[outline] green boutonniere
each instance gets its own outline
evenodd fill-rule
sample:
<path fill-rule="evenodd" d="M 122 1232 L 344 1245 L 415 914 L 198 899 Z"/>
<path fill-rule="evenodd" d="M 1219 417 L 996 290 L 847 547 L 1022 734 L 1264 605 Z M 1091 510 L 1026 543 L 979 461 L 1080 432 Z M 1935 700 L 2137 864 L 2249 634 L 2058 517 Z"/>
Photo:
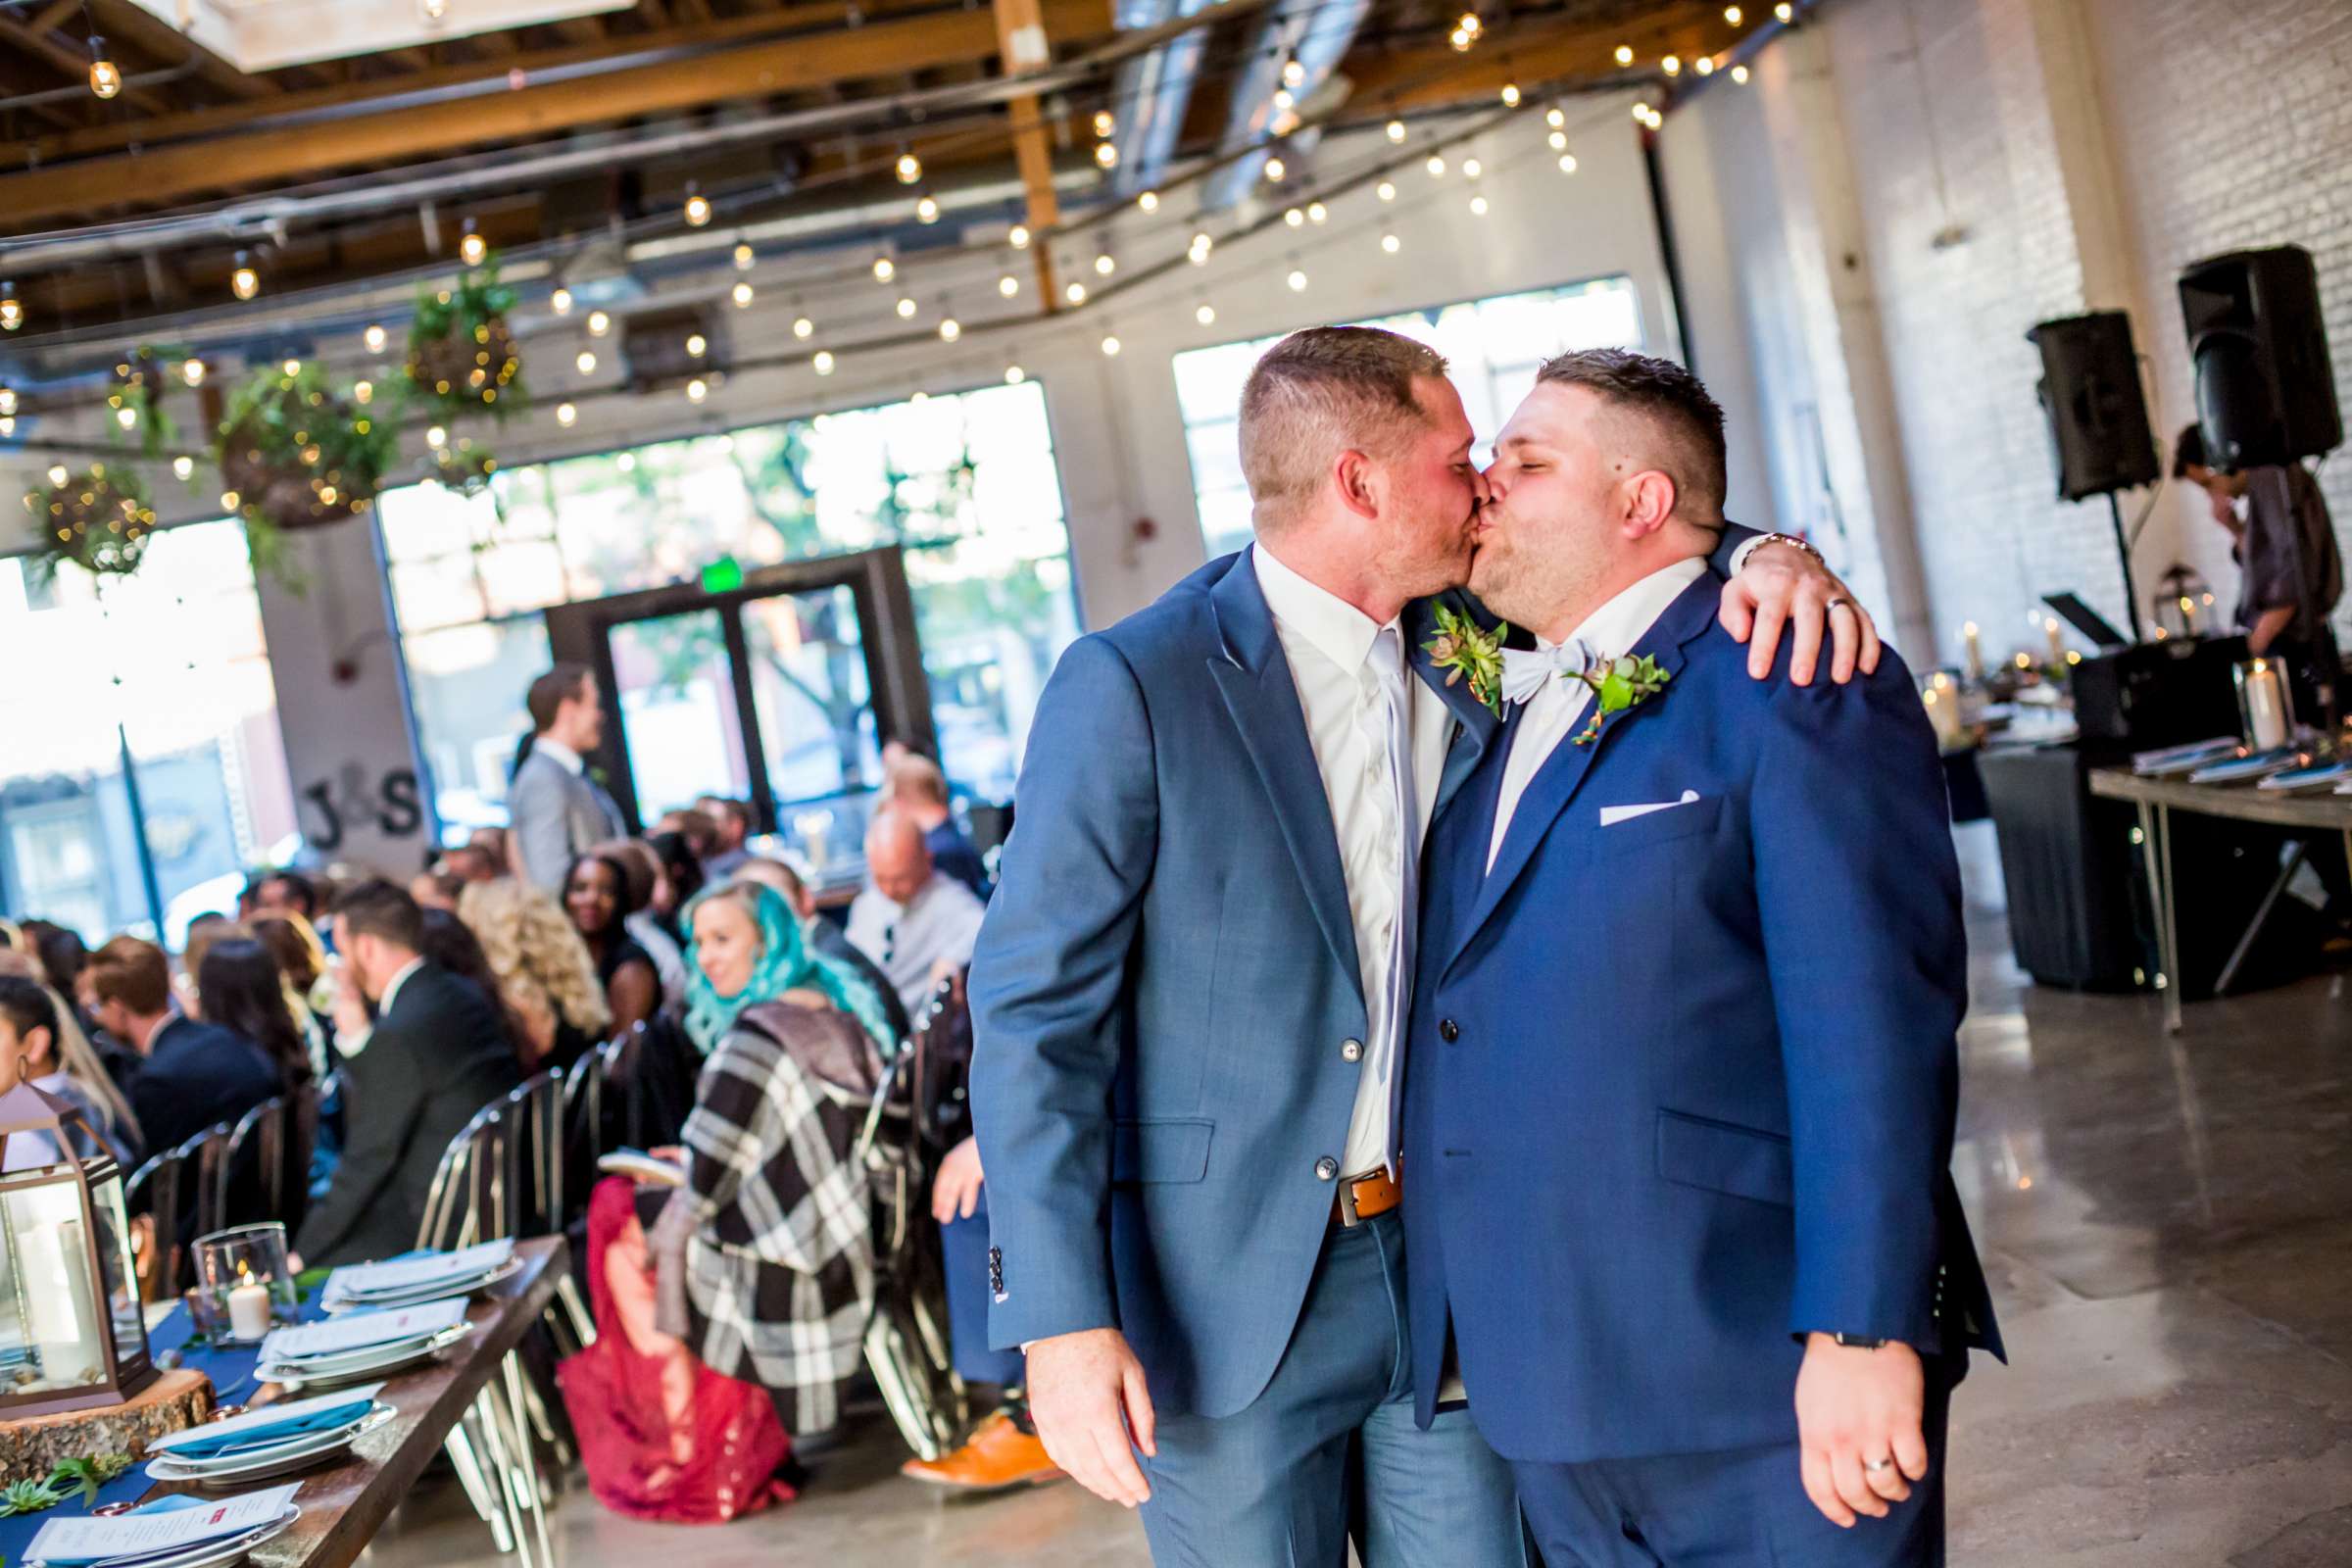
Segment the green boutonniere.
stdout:
<path fill-rule="evenodd" d="M 1502 642 L 1508 630 L 1507 623 L 1499 623 L 1491 631 L 1482 630 L 1471 617 L 1441 604 L 1434 606 L 1439 632 L 1421 646 L 1438 667 L 1447 670 L 1446 684 L 1450 686 L 1467 679 L 1469 694 L 1500 717 L 1502 710 L 1500 691 Z"/>
<path fill-rule="evenodd" d="M 1649 655 L 1639 657 L 1598 658 L 1577 676 L 1593 692 L 1592 714 L 1584 730 L 1575 738 L 1578 745 L 1588 745 L 1597 738 L 1608 716 L 1627 710 L 1662 691 L 1672 676 Z"/>

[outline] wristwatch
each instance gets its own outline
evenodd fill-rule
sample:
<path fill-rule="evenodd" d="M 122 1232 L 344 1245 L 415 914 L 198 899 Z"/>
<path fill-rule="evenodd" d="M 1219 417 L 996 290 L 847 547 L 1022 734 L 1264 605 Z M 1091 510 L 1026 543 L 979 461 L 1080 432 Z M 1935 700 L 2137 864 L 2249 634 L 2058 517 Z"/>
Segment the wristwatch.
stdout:
<path fill-rule="evenodd" d="M 1840 1333 L 1835 1333 L 1831 1337 L 1838 1347 L 1874 1350 L 1882 1348 L 1889 1342 L 1886 1339 Z"/>

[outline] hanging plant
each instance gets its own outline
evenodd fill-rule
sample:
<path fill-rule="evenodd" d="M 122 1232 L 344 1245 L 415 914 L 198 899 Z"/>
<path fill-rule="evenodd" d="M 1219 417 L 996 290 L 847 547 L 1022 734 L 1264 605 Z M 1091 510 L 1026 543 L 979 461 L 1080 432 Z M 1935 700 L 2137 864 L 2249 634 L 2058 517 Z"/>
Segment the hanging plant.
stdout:
<path fill-rule="evenodd" d="M 433 468 L 426 477 L 452 491 L 469 497 L 479 494 L 488 487 L 499 466 L 495 456 L 466 436 L 432 450 Z"/>
<path fill-rule="evenodd" d="M 429 288 L 419 293 L 411 327 L 406 370 L 412 391 L 434 411 L 451 417 L 485 411 L 501 418 L 524 400 L 517 346 L 505 318 L 515 304 L 514 292 L 499 281 L 496 255 L 463 273 L 454 287 Z"/>
<path fill-rule="evenodd" d="M 318 526 L 368 511 L 397 457 L 397 435 L 390 419 L 379 419 L 360 391 L 337 391 L 317 366 L 303 363 L 288 374 L 282 368 L 259 369 L 230 399 L 215 453 L 226 488 L 237 495 L 240 514 L 288 531 Z"/>
<path fill-rule="evenodd" d="M 32 514 L 36 540 L 34 558 L 36 570 L 52 577 L 60 564 L 70 563 L 98 575 L 127 575 L 138 567 L 157 517 L 143 477 L 130 466 L 94 464 L 82 473 L 24 495 L 25 508 Z"/>
<path fill-rule="evenodd" d="M 107 399 L 113 425 L 109 435 L 133 442 L 144 458 L 160 460 L 166 448 L 176 439 L 176 428 L 163 405 L 165 368 L 152 349 L 143 347 L 116 366 L 113 384 Z"/>

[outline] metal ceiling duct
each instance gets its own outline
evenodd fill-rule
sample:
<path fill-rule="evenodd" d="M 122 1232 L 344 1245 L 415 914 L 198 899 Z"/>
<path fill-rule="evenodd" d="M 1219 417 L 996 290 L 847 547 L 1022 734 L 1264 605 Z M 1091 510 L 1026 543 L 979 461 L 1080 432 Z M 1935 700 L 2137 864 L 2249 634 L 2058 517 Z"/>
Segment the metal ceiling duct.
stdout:
<path fill-rule="evenodd" d="M 1122 154 L 1113 188 L 1119 196 L 1129 198 L 1163 181 L 1179 141 L 1205 42 L 1205 29 L 1195 29 L 1120 68 L 1112 100 L 1125 122 L 1117 135 Z M 1200 14 L 1212 0 L 1119 0 L 1113 19 L 1119 31 L 1142 30 Z"/>
<path fill-rule="evenodd" d="M 1221 156 L 1262 140 L 1270 134 L 1279 113 L 1274 96 L 1286 88 L 1283 70 L 1294 58 L 1300 69 L 1297 85 L 1289 87 L 1296 113 L 1326 86 L 1368 12 L 1371 0 L 1282 0 L 1262 21 L 1234 84 L 1231 110 L 1219 150 Z M 1204 182 L 1200 195 L 1203 212 L 1229 209 L 1247 195 L 1261 175 L 1267 152 L 1259 147 L 1219 170 Z"/>

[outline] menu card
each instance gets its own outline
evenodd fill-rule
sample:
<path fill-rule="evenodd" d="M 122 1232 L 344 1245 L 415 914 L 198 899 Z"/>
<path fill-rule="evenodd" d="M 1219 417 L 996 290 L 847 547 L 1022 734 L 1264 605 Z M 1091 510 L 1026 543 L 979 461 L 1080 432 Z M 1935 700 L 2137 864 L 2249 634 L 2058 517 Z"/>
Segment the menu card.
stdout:
<path fill-rule="evenodd" d="M 367 1295 L 400 1294 L 444 1281 L 466 1281 L 502 1267 L 513 1254 L 513 1239 L 502 1239 L 454 1251 L 430 1253 L 415 1257 L 340 1267 L 331 1272 L 324 1287 L 327 1298 Z"/>
<path fill-rule="evenodd" d="M 262 1343 L 261 1361 L 267 1365 L 276 1365 L 376 1346 L 423 1339 L 465 1321 L 467 1303 L 462 1298 L 450 1298 L 398 1309 L 357 1312 L 325 1321 L 276 1329 Z"/>
<path fill-rule="evenodd" d="M 180 1549 L 208 1541 L 239 1536 L 275 1522 L 291 1507 L 301 1483 L 293 1483 L 218 1501 L 164 1509 L 150 1507 L 118 1516 L 54 1519 L 43 1525 L 26 1549 L 27 1560 L 68 1568 L 155 1555 Z"/>

